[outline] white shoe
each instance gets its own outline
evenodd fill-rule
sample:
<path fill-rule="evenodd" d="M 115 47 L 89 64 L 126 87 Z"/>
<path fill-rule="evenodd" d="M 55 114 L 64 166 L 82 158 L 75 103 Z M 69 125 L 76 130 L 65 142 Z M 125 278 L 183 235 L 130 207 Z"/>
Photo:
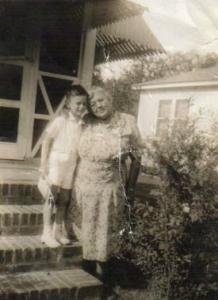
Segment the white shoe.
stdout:
<path fill-rule="evenodd" d="M 60 246 L 60 243 L 51 236 L 53 235 L 43 234 L 41 237 L 41 241 L 42 243 L 47 245 L 50 248 L 56 248 Z"/>
<path fill-rule="evenodd" d="M 59 242 L 60 244 L 65 245 L 70 244 L 70 241 L 63 230 L 63 224 L 60 224 L 54 223 L 53 232 L 53 238 Z"/>
<path fill-rule="evenodd" d="M 57 240 L 63 245 L 67 245 L 71 243 L 71 242 L 68 238 L 63 236 L 64 237 L 61 237 Z"/>

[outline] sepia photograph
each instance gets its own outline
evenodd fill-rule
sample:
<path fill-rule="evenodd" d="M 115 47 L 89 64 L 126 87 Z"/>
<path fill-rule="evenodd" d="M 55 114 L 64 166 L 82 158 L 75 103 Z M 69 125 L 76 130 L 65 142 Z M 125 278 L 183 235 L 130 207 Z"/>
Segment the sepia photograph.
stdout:
<path fill-rule="evenodd" d="M 0 300 L 218 300 L 218 0 L 0 0 Z"/>

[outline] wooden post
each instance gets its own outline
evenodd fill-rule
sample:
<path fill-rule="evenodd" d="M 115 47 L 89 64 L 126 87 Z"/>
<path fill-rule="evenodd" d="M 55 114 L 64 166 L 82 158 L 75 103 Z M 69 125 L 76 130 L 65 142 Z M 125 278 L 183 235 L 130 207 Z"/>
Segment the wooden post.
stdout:
<path fill-rule="evenodd" d="M 94 7 L 92 2 L 86 2 L 85 4 L 83 20 L 82 37 L 81 42 L 80 53 L 79 72 L 78 76 L 84 86 L 84 87 L 88 88 L 91 86 L 94 66 L 95 52 L 96 42 L 97 30 L 91 28 L 92 12 L 92 11 Z"/>
<path fill-rule="evenodd" d="M 29 36 L 26 43 L 26 55 L 30 60 L 26 62 L 28 65 L 28 73 L 25 79 L 25 84 L 29 86 L 26 90 L 25 98 L 27 98 L 29 102 L 26 102 L 26 107 L 24 108 L 25 112 L 25 116 L 26 124 L 24 124 L 25 128 L 22 130 L 24 137 L 27 141 L 25 149 L 25 158 L 30 158 L 31 156 L 34 121 L 35 106 L 37 91 L 38 76 L 39 68 L 40 46 L 41 23 L 40 11 L 38 10 L 34 12 L 32 10 L 29 15 L 32 16 L 31 28 L 30 29 Z"/>
<path fill-rule="evenodd" d="M 30 156 L 32 143 L 33 119 L 34 112 L 35 108 L 35 103 L 37 87 L 38 64 L 39 50 L 39 45 L 38 41 L 28 41 L 26 45 L 28 53 L 32 55 L 34 61 L 25 61 L 25 71 L 23 79 L 23 83 L 25 87 L 23 95 L 24 100 L 21 105 L 21 113 L 20 117 L 24 120 L 20 123 L 19 134 L 19 139 L 23 139 L 20 142 L 19 156 L 25 158 Z"/>

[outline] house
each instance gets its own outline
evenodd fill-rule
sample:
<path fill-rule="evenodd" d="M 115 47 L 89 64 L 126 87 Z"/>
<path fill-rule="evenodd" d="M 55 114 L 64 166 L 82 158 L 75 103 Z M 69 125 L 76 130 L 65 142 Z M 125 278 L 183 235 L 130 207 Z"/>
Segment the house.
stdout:
<path fill-rule="evenodd" d="M 218 66 L 216 65 L 212 67 L 200 69 L 184 73 L 167 78 L 163 78 L 147 82 L 134 85 L 133 89 L 140 91 L 140 96 L 138 118 L 138 124 L 142 133 L 145 138 L 150 138 L 158 136 L 164 136 L 167 132 L 170 125 L 175 126 L 181 126 L 188 116 L 198 117 L 198 129 L 206 131 L 209 129 L 211 123 L 218 112 Z"/>
<path fill-rule="evenodd" d="M 43 220 L 42 209 L 42 200 L 37 188 L 40 149 L 43 136 L 43 131 L 48 122 L 58 113 L 64 103 L 63 94 L 67 87 L 74 82 L 79 80 L 86 88 L 91 85 L 94 64 L 162 52 L 163 49 L 142 18 L 144 8 L 132 1 L 122 0 L 16 0 L 6 0 L 0 2 L 0 274 L 1 280 L 0 299 L 101 299 L 101 282 L 80 268 L 81 248 L 79 243 L 75 242 L 66 247 L 62 246 L 57 249 L 52 249 L 41 243 L 40 238 Z M 144 28 L 140 32 L 138 24 L 143 24 Z"/>
<path fill-rule="evenodd" d="M 25 181 L 29 182 L 37 180 L 37 173 L 38 161 L 43 134 L 43 130 L 48 122 L 56 115 L 63 105 L 63 94 L 66 87 L 74 81 L 78 79 L 87 87 L 91 85 L 93 66 L 106 61 L 112 61 L 163 52 L 163 49 L 142 18 L 144 8 L 133 1 L 115 0 L 64 0 L 24 1 L 1 1 L 0 10 L 0 107 L 0 169 L 5 170 L 0 173 L 0 183 Z M 142 30 L 138 30 L 138 26 L 142 26 Z"/>

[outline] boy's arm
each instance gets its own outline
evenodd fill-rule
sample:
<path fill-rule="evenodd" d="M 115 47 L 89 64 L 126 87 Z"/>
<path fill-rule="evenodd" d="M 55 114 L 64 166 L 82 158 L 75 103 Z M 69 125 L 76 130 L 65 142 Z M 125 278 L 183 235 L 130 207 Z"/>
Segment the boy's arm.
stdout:
<path fill-rule="evenodd" d="M 43 142 L 42 141 L 41 156 L 40 171 L 42 175 L 46 176 L 48 169 L 47 171 L 48 163 L 47 165 L 49 155 L 51 148 L 51 146 L 60 129 L 63 127 L 63 118 L 59 116 L 53 120 L 45 130 L 45 136 Z"/>
<path fill-rule="evenodd" d="M 50 150 L 52 141 L 52 138 L 46 137 L 43 142 L 42 144 L 41 155 L 40 169 L 40 173 L 44 176 L 48 175 L 47 174 L 47 163 Z"/>

